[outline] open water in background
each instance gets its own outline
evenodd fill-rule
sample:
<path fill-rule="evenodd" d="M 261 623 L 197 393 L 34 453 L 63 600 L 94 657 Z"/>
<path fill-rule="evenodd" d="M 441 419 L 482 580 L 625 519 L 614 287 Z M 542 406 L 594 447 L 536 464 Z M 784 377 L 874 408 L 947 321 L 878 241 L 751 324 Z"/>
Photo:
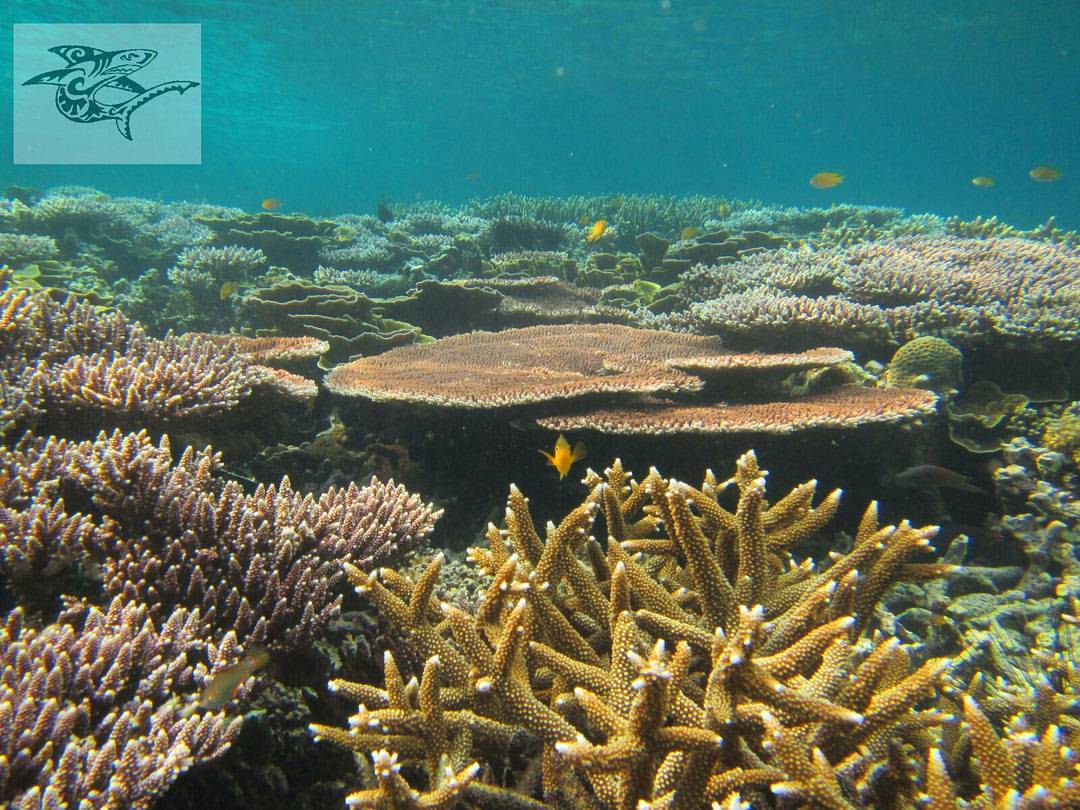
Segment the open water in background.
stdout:
<path fill-rule="evenodd" d="M 307 213 L 372 212 L 380 196 L 402 202 L 433 198 L 453 203 L 507 191 L 556 195 L 611 193 L 713 194 L 783 205 L 874 204 L 965 216 L 992 215 L 1028 228 L 1054 214 L 1062 227 L 1080 228 L 1080 4 L 1075 0 L 757 0 L 750 2 L 687 0 L 389 0 L 157 2 L 9 0 L 0 14 L 0 109 L 11 115 L 11 22 L 194 22 L 203 24 L 203 164 L 199 166 L 12 166 L 10 126 L 0 127 L 0 182 L 44 187 L 72 183 L 92 185 L 110 193 L 208 201 L 253 209 L 269 195 Z M 847 180 L 836 189 L 814 190 L 807 179 L 824 169 L 841 172 Z M 1064 176 L 1056 183 L 1034 183 L 1026 173 L 1039 163 L 1060 167 Z M 997 186 L 979 189 L 969 182 L 976 175 L 992 176 Z"/>

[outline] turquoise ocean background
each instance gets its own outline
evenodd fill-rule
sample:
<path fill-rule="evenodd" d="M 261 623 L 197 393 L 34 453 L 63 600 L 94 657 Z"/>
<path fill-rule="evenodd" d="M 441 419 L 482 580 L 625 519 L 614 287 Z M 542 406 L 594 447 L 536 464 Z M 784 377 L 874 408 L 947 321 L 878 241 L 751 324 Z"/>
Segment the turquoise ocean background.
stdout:
<path fill-rule="evenodd" d="M 86 184 L 117 194 L 207 201 L 253 209 L 268 195 L 282 199 L 284 209 L 318 214 L 373 211 L 380 197 L 401 202 L 436 199 L 454 203 L 507 191 L 551 195 L 616 193 L 709 194 L 787 205 L 872 204 L 961 216 L 992 215 L 1027 228 L 1054 216 L 1062 227 L 1080 228 L 1080 5 L 1075 1 L 934 0 L 706 2 L 702 0 L 361 0 L 322 2 L 37 2 L 7 2 L 0 42 L 0 108 L 11 114 L 11 22 L 189 22 L 203 25 L 203 164 L 198 166 L 14 166 L 10 126 L 0 128 L 0 180 L 6 185 Z M 841 172 L 847 180 L 836 189 L 814 190 L 807 179 L 824 170 Z M 1044 163 L 1063 170 L 1059 183 L 1034 183 L 1027 170 Z M 979 189 L 969 182 L 976 175 L 992 176 L 997 186 Z"/>

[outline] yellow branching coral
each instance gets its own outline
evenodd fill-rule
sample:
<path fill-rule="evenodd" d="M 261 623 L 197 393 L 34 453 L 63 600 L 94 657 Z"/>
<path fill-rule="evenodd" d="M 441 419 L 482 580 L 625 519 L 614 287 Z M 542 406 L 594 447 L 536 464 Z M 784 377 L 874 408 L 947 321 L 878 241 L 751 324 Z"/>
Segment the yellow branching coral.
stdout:
<path fill-rule="evenodd" d="M 786 796 L 813 807 L 914 807 L 925 781 L 932 729 L 949 718 L 926 705 L 941 683 L 948 662 L 935 658 L 913 667 L 908 651 L 893 639 L 870 635 L 876 604 L 891 583 L 945 574 L 947 566 L 914 561 L 928 551 L 937 527 L 880 526 L 874 504 L 864 513 L 851 550 L 820 571 L 790 550 L 823 528 L 839 508 L 839 490 L 815 503 L 816 481 L 804 483 L 773 503 L 767 499 L 764 473 L 752 451 L 739 459 L 733 478 L 721 483 L 710 471 L 699 488 L 664 477 L 655 469 L 639 482 L 616 462 L 603 474 L 587 473 L 588 496 L 559 523 L 537 530 L 524 495 L 512 486 L 503 528 L 488 526 L 486 548 L 471 550 L 470 557 L 492 580 L 474 612 L 439 603 L 433 596 L 440 558 L 413 582 L 387 569 L 371 575 L 347 566 L 348 577 L 405 636 L 420 679 L 405 679 L 394 656 L 386 655 L 384 688 L 335 680 L 331 688 L 360 705 L 347 730 L 316 725 L 315 734 L 361 753 L 379 752 L 376 783 L 354 797 L 379 807 L 439 806 L 456 798 L 468 807 L 489 800 L 522 807 L 538 799 L 550 806 L 617 810 L 699 808 Z M 482 765 L 514 745 L 532 746 L 539 768 L 526 796 L 496 784 Z M 410 788 L 395 769 L 401 760 L 427 779 Z"/>

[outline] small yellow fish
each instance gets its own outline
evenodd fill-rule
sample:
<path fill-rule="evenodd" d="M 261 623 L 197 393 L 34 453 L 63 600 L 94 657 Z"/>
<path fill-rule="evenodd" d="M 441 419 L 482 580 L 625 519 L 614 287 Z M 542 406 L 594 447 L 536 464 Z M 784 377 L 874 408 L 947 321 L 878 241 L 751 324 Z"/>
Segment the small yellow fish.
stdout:
<path fill-rule="evenodd" d="M 1033 168 L 1029 171 L 1029 176 L 1034 180 L 1038 182 L 1052 182 L 1061 179 L 1062 175 L 1061 170 L 1055 167 L 1046 165 L 1040 165 Z"/>
<path fill-rule="evenodd" d="M 199 708 L 215 711 L 221 709 L 232 699 L 243 682 L 269 661 L 269 652 L 264 648 L 252 645 L 244 656 L 236 663 L 218 672 L 207 682 L 199 696 L 197 703 Z"/>
<path fill-rule="evenodd" d="M 552 455 L 543 450 L 537 451 L 547 458 L 549 464 L 554 467 L 559 473 L 560 480 L 564 479 L 569 472 L 573 463 L 586 457 L 586 449 L 584 443 L 578 441 L 572 448 L 564 435 L 560 434 L 555 443 Z"/>
<path fill-rule="evenodd" d="M 810 178 L 809 183 L 814 187 L 820 189 L 826 189 L 833 188 L 841 184 L 845 179 L 843 175 L 839 173 L 831 171 L 826 171 L 815 174 Z"/>
<path fill-rule="evenodd" d="M 472 183 L 478 182 L 482 174 L 477 170 L 472 170 L 467 173 L 465 177 L 465 181 Z"/>
<path fill-rule="evenodd" d="M 683 227 L 680 233 L 680 238 L 684 240 L 692 239 L 700 234 L 700 229 L 693 226 Z"/>
<path fill-rule="evenodd" d="M 971 183 L 975 186 L 983 188 L 987 188 L 995 186 L 996 182 L 992 177 L 986 176 L 976 176 L 971 179 Z"/>
<path fill-rule="evenodd" d="M 603 219 L 595 220 L 586 237 L 587 242 L 591 243 L 596 241 L 602 237 L 606 231 L 608 227 L 607 221 Z"/>
<path fill-rule="evenodd" d="M 283 205 L 280 199 L 273 197 L 269 197 L 262 200 L 261 205 L 262 208 L 269 211 L 278 209 Z"/>
<path fill-rule="evenodd" d="M 222 284 L 219 290 L 219 300 L 224 301 L 233 295 L 238 289 L 239 285 L 234 281 L 227 281 Z"/>

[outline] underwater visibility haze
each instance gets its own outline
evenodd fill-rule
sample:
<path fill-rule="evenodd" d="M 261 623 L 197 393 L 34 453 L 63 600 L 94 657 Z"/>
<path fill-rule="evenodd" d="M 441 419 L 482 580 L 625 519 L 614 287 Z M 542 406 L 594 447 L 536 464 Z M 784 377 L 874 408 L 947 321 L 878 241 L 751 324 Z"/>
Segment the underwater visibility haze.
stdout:
<path fill-rule="evenodd" d="M 0 153 L 0 806 L 23 810 L 546 808 L 550 810 L 1080 808 L 1080 11 L 1075 2 L 598 0 L 95 2 L 11 0 L 0 15 Z"/>

